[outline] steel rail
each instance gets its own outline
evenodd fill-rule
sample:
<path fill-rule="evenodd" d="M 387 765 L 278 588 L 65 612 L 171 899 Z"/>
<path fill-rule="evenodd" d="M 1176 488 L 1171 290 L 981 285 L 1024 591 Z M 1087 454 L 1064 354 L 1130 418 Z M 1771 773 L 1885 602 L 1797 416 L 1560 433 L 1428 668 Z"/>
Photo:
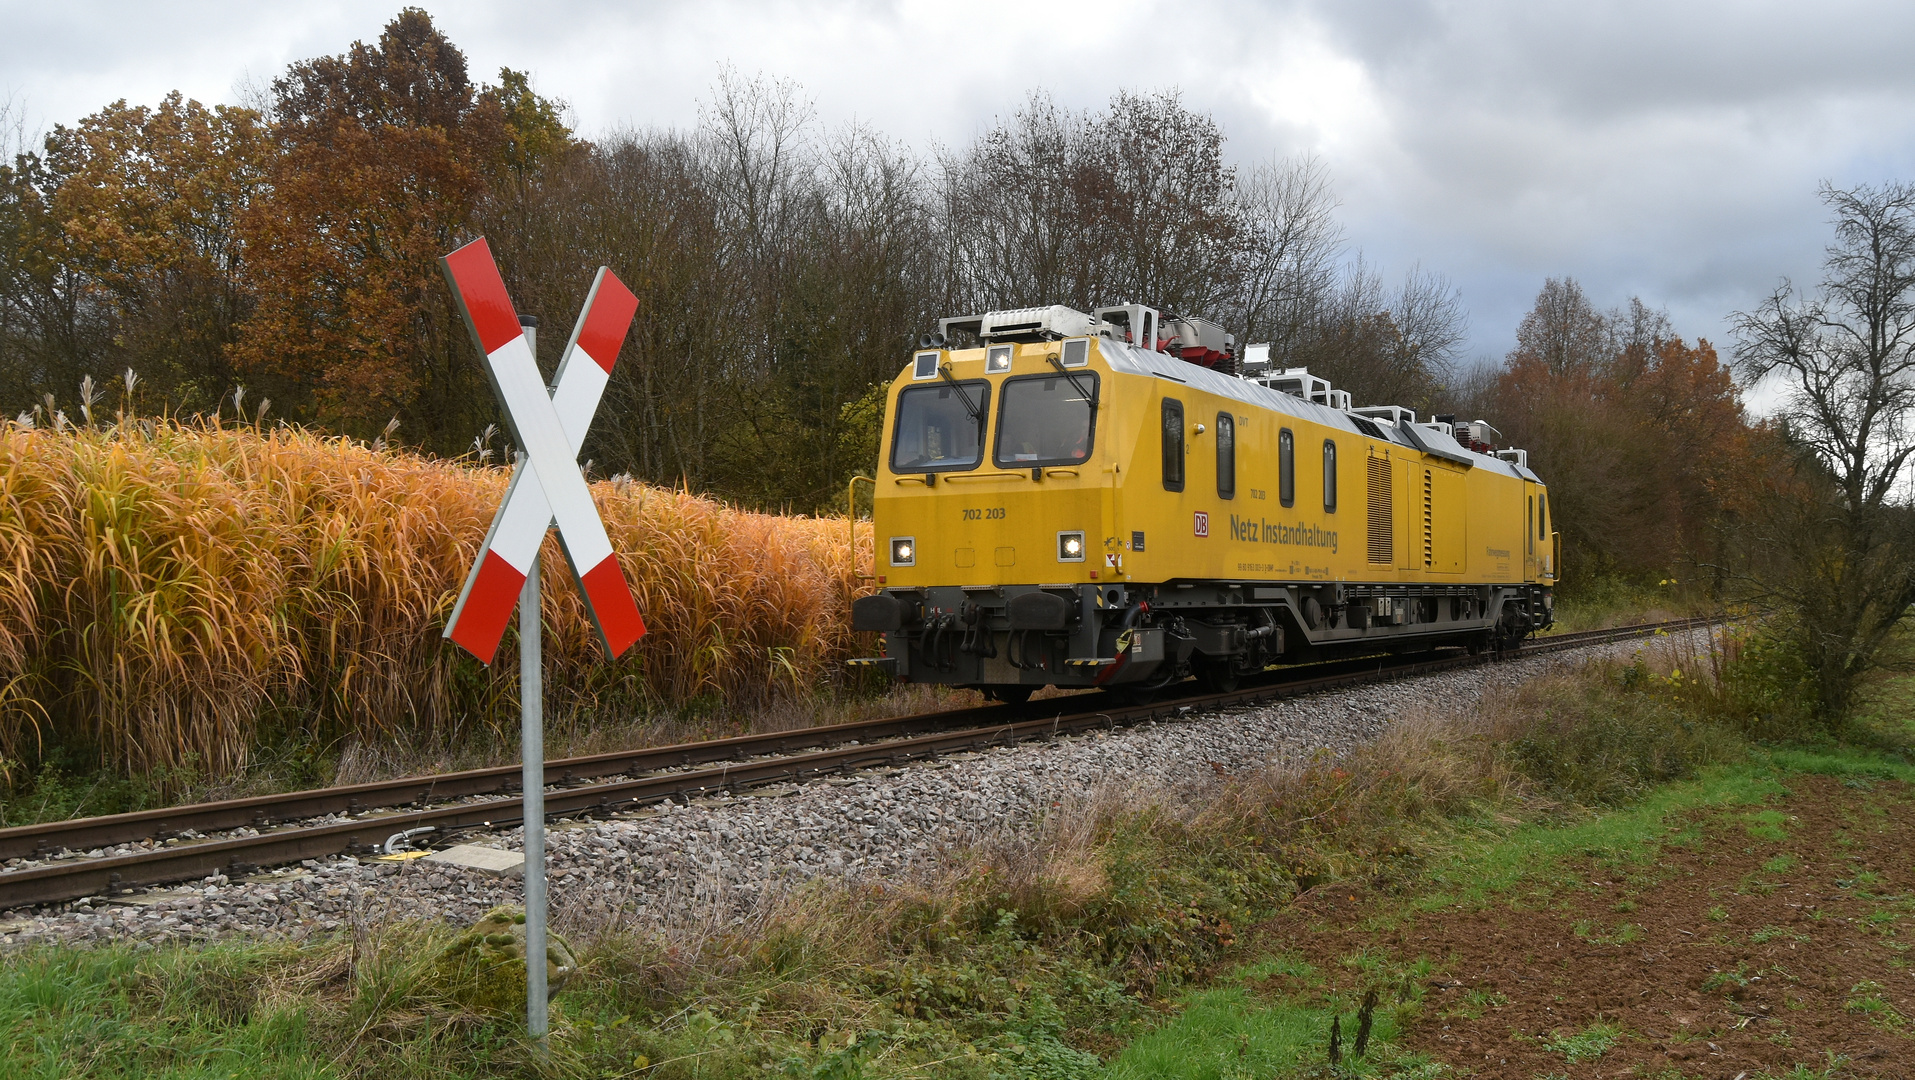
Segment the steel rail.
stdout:
<path fill-rule="evenodd" d="M 550 792 L 545 797 L 547 819 L 612 814 L 664 801 L 835 774 L 1100 728 L 1113 728 L 1213 709 L 1419 675 L 1487 662 L 1492 656 L 1461 654 L 1393 664 L 1372 659 L 1335 665 L 1356 669 L 1301 679 L 1267 678 L 1248 688 L 1133 705 L 1031 716 L 1030 712 L 1075 704 L 1076 698 L 1051 699 L 1016 710 L 992 707 L 904 717 L 553 762 L 560 775 L 579 776 L 578 764 L 644 760 L 643 754 L 682 767 L 688 754 L 722 745 L 731 751 L 702 757 L 725 762 L 717 767 L 668 772 Z M 522 824 L 522 800 L 509 795 L 483 801 L 410 809 L 315 826 L 293 827 L 100 858 L 55 858 L 34 866 L 0 873 L 0 909 L 27 907 L 222 874 L 237 876 L 267 866 L 373 850 L 389 834 L 430 826 L 442 833 L 471 828 L 505 828 Z M 1695 626 L 1708 620 L 1685 620 L 1538 639 L 1526 644 L 1518 656 L 1584 647 Z M 1002 718 L 1000 723 L 911 735 L 905 728 L 980 713 Z M 814 746 L 836 739 L 830 749 L 737 762 L 742 748 L 774 753 L 777 739 Z M 308 805 L 312 798 L 381 785 L 282 795 L 278 804 Z M 476 770 L 447 777 L 413 778 L 411 786 L 501 771 Z M 886 742 L 866 743 L 879 730 L 903 734 Z M 234 803 L 275 805 L 270 795 Z M 43 827 L 29 826 L 7 832 L 20 833 Z M 626 771 L 609 767 L 601 776 Z"/>
<path fill-rule="evenodd" d="M 522 770 L 517 764 L 444 774 L 420 776 L 0 829 L 0 858 L 43 858 L 62 849 L 81 850 L 177 836 L 189 829 L 204 834 L 246 827 L 259 829 L 336 814 L 356 814 L 374 809 L 518 792 Z M 554 760 L 545 765 L 546 786 L 567 786 L 599 777 L 686 767 L 714 761 L 833 745 L 854 739 L 891 738 L 949 726 L 975 724 L 1003 714 L 1005 706 L 994 705 L 757 734 Z"/>

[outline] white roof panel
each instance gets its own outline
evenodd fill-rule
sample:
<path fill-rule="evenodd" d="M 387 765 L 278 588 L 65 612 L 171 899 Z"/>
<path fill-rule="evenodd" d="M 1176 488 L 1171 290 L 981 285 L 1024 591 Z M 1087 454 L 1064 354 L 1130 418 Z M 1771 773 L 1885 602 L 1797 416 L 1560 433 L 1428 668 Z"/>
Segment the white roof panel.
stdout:
<path fill-rule="evenodd" d="M 1270 389 L 1253 381 L 1223 374 L 1163 353 L 1147 350 L 1108 338 L 1097 338 L 1098 347 L 1113 370 L 1160 377 L 1264 409 L 1285 414 L 1364 437 L 1371 437 L 1357 428 L 1353 417 L 1341 411 Z M 1540 483 L 1535 474 L 1499 459 L 1470 451 L 1434 427 L 1419 424 L 1417 436 L 1426 446 L 1469 456 L 1475 467 Z M 1384 424 L 1368 421 L 1385 434 L 1385 441 L 1415 449 L 1401 433 Z"/>

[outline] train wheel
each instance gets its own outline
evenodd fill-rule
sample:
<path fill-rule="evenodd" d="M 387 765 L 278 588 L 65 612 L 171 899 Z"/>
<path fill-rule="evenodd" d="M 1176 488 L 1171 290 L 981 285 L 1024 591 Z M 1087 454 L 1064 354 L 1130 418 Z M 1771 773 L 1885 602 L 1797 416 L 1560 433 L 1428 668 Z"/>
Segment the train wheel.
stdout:
<path fill-rule="evenodd" d="M 992 686 L 984 691 L 986 697 L 1007 704 L 1020 704 L 1029 700 L 1037 687 L 1025 685 Z"/>
<path fill-rule="evenodd" d="M 1233 670 L 1228 661 L 1194 661 L 1192 666 L 1195 679 L 1204 691 L 1212 693 L 1229 693 L 1237 689 L 1240 681 L 1240 674 Z"/>
<path fill-rule="evenodd" d="M 1500 656 L 1513 656 L 1520 651 L 1526 632 L 1519 624 L 1505 624 L 1496 635 L 1494 642 L 1494 651 Z"/>
<path fill-rule="evenodd" d="M 1140 705 L 1146 704 L 1156 699 L 1169 687 L 1181 681 L 1182 677 L 1172 668 L 1152 675 L 1148 680 L 1103 687 L 1101 692 L 1109 696 L 1117 707 Z"/>

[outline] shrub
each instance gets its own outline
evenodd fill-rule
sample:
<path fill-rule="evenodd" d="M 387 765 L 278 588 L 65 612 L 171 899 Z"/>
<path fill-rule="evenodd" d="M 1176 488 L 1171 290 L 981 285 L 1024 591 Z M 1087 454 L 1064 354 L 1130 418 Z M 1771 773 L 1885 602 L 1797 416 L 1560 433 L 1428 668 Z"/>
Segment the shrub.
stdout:
<path fill-rule="evenodd" d="M 1594 669 L 1581 678 L 1537 680 L 1516 695 L 1527 721 L 1507 730 L 1501 751 L 1517 771 L 1555 795 L 1583 804 L 1617 804 L 1655 785 L 1692 776 L 1703 765 L 1733 753 L 1737 742 L 1729 732 L 1660 695 L 1629 691 L 1639 668 Z"/>
<path fill-rule="evenodd" d="M 1658 671 L 1640 659 L 1626 675 L 1628 687 L 1661 696 L 1690 711 L 1760 741 L 1789 741 L 1825 734 L 1828 729 L 1816 712 L 1814 677 L 1787 627 L 1774 619 L 1732 623 L 1707 636 L 1690 635 L 1679 639 Z"/>

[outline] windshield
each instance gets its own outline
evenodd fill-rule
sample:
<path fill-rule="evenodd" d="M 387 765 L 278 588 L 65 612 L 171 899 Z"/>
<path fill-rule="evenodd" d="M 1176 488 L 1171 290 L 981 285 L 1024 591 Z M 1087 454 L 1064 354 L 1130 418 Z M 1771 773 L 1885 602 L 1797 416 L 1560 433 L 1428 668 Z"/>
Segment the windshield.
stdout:
<path fill-rule="evenodd" d="M 1005 380 L 994 459 L 997 466 L 1014 468 L 1079 464 L 1088 458 L 1092 446 L 1095 406 L 1099 380 L 1095 372 L 1079 371 L 1068 377 L 1061 375 L 1027 377 Z"/>
<path fill-rule="evenodd" d="M 891 462 L 893 472 L 912 472 L 972 468 L 980 462 L 984 416 L 988 414 L 989 384 L 981 379 L 910 388 L 900 393 Z"/>

